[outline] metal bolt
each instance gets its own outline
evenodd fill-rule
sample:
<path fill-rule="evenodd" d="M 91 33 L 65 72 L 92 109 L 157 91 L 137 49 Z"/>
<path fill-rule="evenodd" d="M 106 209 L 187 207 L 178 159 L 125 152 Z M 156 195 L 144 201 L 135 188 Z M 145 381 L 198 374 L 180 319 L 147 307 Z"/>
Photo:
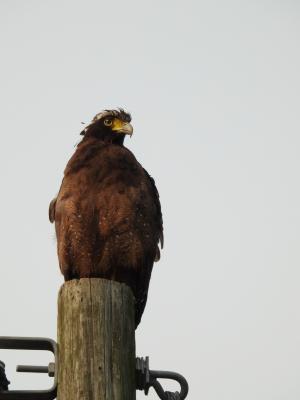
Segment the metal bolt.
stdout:
<path fill-rule="evenodd" d="M 37 366 L 23 365 L 19 365 L 16 367 L 16 371 L 19 372 L 41 373 L 47 373 L 49 377 L 54 377 L 55 373 L 55 363 L 49 363 L 49 365 L 47 366 Z"/>

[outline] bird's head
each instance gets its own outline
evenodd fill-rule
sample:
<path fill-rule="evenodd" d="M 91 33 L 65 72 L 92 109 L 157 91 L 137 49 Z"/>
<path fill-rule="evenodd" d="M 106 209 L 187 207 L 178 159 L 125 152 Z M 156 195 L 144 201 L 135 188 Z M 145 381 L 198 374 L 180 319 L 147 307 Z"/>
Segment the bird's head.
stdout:
<path fill-rule="evenodd" d="M 115 110 L 105 110 L 99 113 L 94 117 L 92 121 L 80 134 L 86 137 L 90 136 L 98 138 L 108 142 L 122 144 L 126 135 L 132 135 L 133 131 L 133 127 L 130 123 L 131 119 L 131 115 L 122 109 Z"/>

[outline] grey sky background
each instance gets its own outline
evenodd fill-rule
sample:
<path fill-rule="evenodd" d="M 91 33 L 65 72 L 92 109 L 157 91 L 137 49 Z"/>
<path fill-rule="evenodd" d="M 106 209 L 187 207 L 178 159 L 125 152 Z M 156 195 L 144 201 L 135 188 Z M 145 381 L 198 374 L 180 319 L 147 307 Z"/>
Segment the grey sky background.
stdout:
<path fill-rule="evenodd" d="M 299 106 L 300 94 L 299 16 L 300 3 L 295 1 L 113 1 L 26 1 L 2 0 L 0 7 L 1 54 L 0 79 L 1 140 L 0 155 L 1 192 L 0 258 L 1 272 L 0 289 L 2 305 L 0 335 L 46 336 L 56 338 L 56 297 L 63 280 L 58 268 L 53 226 L 48 222 L 48 204 L 59 188 L 65 165 L 80 138 L 81 121 L 88 122 L 101 109 L 120 106 L 130 111 L 133 117 L 134 135 L 126 144 L 155 179 L 161 196 L 165 230 L 165 246 L 161 261 L 154 267 L 147 308 L 136 336 L 138 356 L 150 355 L 151 368 L 178 371 L 185 375 L 190 385 L 189 399 L 222 400 L 253 400 L 298 399 L 300 395 L 299 375 L 300 371 L 300 273 Z M 49 378 L 16 375 L 13 371 L 15 363 L 34 363 L 50 361 L 50 357 L 34 353 L 0 351 L 0 359 L 5 360 L 13 388 L 39 388 L 51 385 Z M 148 399 L 156 399 L 152 392 Z"/>

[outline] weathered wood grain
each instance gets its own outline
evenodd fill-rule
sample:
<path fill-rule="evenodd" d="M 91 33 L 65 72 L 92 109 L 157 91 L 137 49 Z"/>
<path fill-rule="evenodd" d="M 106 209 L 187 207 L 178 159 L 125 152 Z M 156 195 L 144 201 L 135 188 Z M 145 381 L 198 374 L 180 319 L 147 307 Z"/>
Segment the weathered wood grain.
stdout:
<path fill-rule="evenodd" d="M 65 283 L 61 288 L 58 299 L 58 400 L 135 400 L 135 334 L 134 311 L 134 298 L 130 289 L 125 285 L 117 282 L 95 278 L 87 279 L 73 280 Z"/>

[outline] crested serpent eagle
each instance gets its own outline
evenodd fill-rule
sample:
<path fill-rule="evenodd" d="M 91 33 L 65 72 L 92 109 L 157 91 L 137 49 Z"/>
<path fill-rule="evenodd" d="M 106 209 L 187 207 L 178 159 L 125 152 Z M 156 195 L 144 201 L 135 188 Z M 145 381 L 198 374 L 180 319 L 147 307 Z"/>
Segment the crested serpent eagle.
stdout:
<path fill-rule="evenodd" d="M 126 134 L 132 136 L 131 115 L 121 109 L 116 110 L 106 110 L 96 115 L 92 121 L 81 133 L 83 137 L 65 168 L 63 180 L 57 197 L 50 202 L 49 213 L 50 222 L 55 222 L 59 263 L 61 271 L 66 281 L 73 279 L 96 277 L 113 280 L 125 283 L 132 289 L 136 300 L 136 308 L 135 321 L 138 326 L 145 307 L 153 264 L 160 258 L 159 242 L 163 247 L 163 230 L 161 209 L 158 192 L 153 179 L 136 159 L 132 152 L 123 145 Z"/>

